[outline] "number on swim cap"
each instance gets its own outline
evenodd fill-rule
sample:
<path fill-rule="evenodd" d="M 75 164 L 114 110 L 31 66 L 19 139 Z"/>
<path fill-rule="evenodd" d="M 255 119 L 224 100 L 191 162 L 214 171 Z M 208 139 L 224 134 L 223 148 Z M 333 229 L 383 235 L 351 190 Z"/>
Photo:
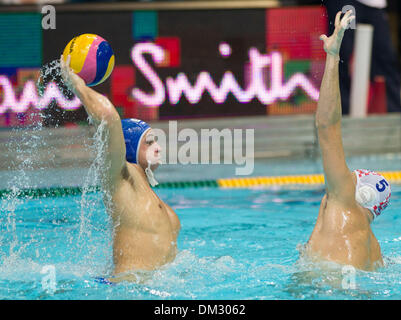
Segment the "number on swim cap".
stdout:
<path fill-rule="evenodd" d="M 386 180 L 384 179 L 380 180 L 382 181 L 378 181 L 380 182 L 376 184 L 376 188 L 379 192 L 383 192 L 386 188 L 387 185 L 388 187 L 388 184 Z"/>

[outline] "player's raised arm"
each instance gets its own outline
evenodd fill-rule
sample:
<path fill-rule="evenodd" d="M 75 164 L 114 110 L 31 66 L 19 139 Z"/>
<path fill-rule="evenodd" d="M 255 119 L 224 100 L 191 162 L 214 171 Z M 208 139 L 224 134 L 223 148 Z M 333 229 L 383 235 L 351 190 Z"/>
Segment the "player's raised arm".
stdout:
<path fill-rule="evenodd" d="M 106 124 L 107 132 L 106 160 L 108 163 L 107 177 L 109 178 L 107 184 L 115 184 L 120 175 L 122 169 L 126 163 L 126 149 L 120 116 L 115 108 L 108 98 L 100 94 L 86 85 L 83 79 L 73 72 L 70 67 L 70 59 L 69 55 L 66 62 L 64 62 L 62 57 L 60 58 L 61 72 L 64 80 L 68 86 L 81 101 L 84 106 L 86 111 L 97 127 L 102 121 Z"/>
<path fill-rule="evenodd" d="M 68 56 L 65 63 L 63 57 L 60 58 L 61 71 L 63 78 L 67 85 L 73 92 L 81 101 L 85 108 L 85 109 L 96 125 L 97 125 L 103 120 L 110 122 L 116 121 L 120 121 L 119 115 L 117 111 L 109 100 L 105 97 L 89 87 L 85 83 L 83 79 L 73 72 L 70 66 L 70 56 Z"/>
<path fill-rule="evenodd" d="M 337 14 L 335 22 L 335 32 L 329 37 L 323 34 L 320 38 L 324 43 L 324 49 L 327 54 L 324 76 L 323 76 L 316 115 L 316 126 L 318 131 L 319 143 L 321 149 L 327 190 L 328 195 L 345 201 L 349 198 L 352 202 L 355 197 L 353 190 L 352 174 L 347 167 L 342 141 L 341 128 L 341 120 L 342 116 L 340 91 L 339 84 L 339 55 L 341 44 L 347 25 L 355 18 L 352 14 L 352 11 L 348 11 L 341 20 L 341 11 Z"/>

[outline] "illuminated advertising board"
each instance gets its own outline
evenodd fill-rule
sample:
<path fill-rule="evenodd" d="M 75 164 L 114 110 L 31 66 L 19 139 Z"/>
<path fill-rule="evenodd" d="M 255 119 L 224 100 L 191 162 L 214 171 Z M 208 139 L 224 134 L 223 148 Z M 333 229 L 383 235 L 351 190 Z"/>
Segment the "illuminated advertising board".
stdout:
<path fill-rule="evenodd" d="M 37 80 L 40 68 L 59 58 L 66 44 L 75 36 L 85 33 L 95 33 L 106 39 L 112 47 L 116 58 L 116 64 L 110 79 L 94 88 L 109 97 L 124 118 L 135 117 L 147 120 L 254 115 L 266 115 L 315 112 L 324 65 L 324 52 L 318 36 L 327 32 L 327 23 L 323 6 L 313 7 L 265 9 L 128 11 L 112 12 L 57 12 L 57 29 L 42 30 L 38 14 L 0 13 L 0 24 L 2 28 L 1 45 L 8 53 L 0 58 L 0 126 L 10 126 L 28 123 L 26 114 L 39 110 L 48 124 L 62 124 L 66 122 L 86 121 L 86 114 L 79 100 L 66 92 L 59 82 L 60 77 L 46 77 L 38 93 Z M 19 24 L 18 33 L 12 28 Z M 14 49 L 10 52 L 11 42 Z"/>

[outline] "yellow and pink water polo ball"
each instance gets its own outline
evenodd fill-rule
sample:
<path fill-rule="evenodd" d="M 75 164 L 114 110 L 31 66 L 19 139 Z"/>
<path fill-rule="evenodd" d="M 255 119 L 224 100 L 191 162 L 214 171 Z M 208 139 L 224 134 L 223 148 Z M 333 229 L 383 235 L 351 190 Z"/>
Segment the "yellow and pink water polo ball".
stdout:
<path fill-rule="evenodd" d="M 63 56 L 64 61 L 66 61 L 69 54 L 71 58 L 70 63 L 71 69 L 83 79 L 88 86 L 95 86 L 105 81 L 110 75 L 114 67 L 115 59 L 111 46 L 106 40 L 99 36 L 94 34 L 82 34 L 72 39 L 64 49 Z"/>

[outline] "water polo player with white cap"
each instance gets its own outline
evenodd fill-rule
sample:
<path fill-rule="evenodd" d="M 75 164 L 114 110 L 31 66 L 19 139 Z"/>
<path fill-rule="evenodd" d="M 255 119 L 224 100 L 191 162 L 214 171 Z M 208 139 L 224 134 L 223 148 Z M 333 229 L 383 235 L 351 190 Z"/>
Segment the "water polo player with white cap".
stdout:
<path fill-rule="evenodd" d="M 346 164 L 341 135 L 341 100 L 339 86 L 339 75 L 338 70 L 340 46 L 347 26 L 354 18 L 349 10 L 341 20 L 341 11 L 337 14 L 335 22 L 335 31 L 331 37 L 321 36 L 327 56 L 324 75 L 322 81 L 316 116 L 316 124 L 322 157 L 326 188 L 326 193 L 321 203 L 316 224 L 303 253 L 314 261 L 329 261 L 344 265 L 349 265 L 362 270 L 374 270 L 383 265 L 380 246 L 371 229 L 371 224 L 383 211 L 387 207 L 391 194 L 389 182 L 382 176 L 374 172 L 366 170 L 358 170 L 351 172 Z"/>
<path fill-rule="evenodd" d="M 174 211 L 155 194 L 151 187 L 157 184 L 153 174 L 160 162 L 160 147 L 155 140 L 152 130 L 148 124 L 136 119 L 121 120 L 117 111 L 108 99 L 87 86 L 83 80 L 69 68 L 69 57 L 66 63 L 61 61 L 62 76 L 65 82 L 80 99 L 96 127 L 103 123 L 106 131 L 104 171 L 102 182 L 105 193 L 104 203 L 113 220 L 113 244 L 114 280 L 125 279 L 135 280 L 135 271 L 142 270 L 153 270 L 173 260 L 177 250 L 176 242 L 180 228 L 180 222 Z"/>

